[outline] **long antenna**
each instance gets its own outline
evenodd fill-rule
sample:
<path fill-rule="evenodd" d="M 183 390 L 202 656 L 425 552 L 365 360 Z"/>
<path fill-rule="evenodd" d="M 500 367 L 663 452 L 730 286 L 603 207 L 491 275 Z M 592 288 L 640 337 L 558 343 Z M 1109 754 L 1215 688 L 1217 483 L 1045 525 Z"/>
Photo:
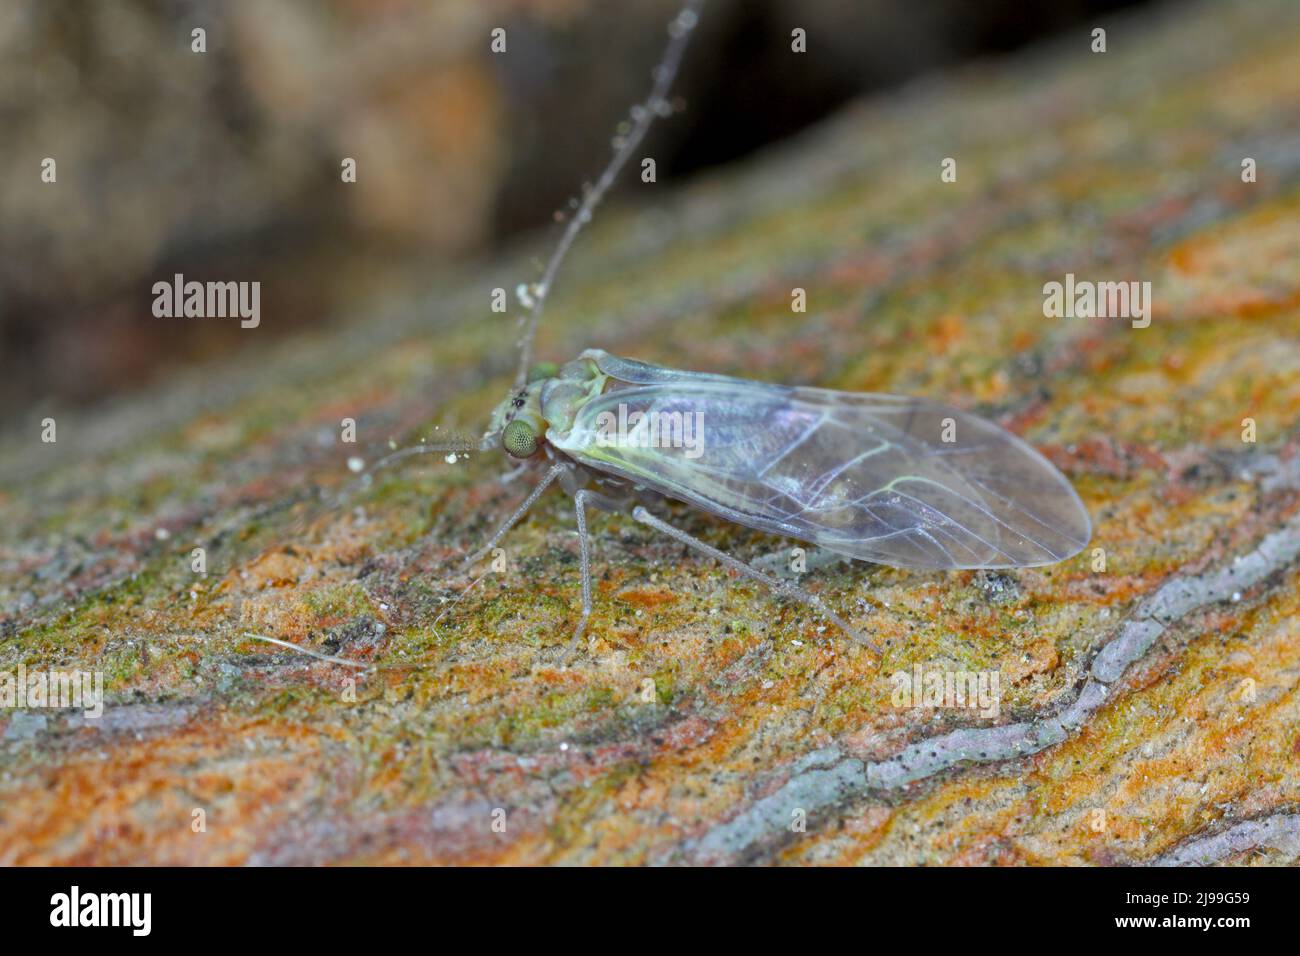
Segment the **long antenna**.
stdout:
<path fill-rule="evenodd" d="M 556 273 L 581 229 L 591 220 L 593 211 L 613 183 L 621 169 L 640 143 L 657 116 L 671 114 L 667 96 L 692 32 L 697 23 L 704 0 L 688 0 L 667 28 L 670 38 L 662 59 L 652 72 L 653 84 L 647 99 L 632 110 L 632 128 L 623 138 L 612 159 L 592 188 L 586 191 L 580 206 L 570 219 L 558 244 L 548 261 L 541 280 L 533 293 L 533 300 L 525 332 L 520 342 L 520 363 L 515 382 L 515 390 L 524 387 L 531 362 L 537 328 Z"/>

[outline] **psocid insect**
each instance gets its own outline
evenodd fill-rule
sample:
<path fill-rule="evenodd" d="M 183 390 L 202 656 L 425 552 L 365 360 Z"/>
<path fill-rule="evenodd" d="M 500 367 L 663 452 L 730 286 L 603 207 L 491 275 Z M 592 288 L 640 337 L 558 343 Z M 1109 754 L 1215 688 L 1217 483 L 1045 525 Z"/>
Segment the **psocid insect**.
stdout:
<path fill-rule="evenodd" d="M 494 411 L 480 448 L 546 467 L 538 483 L 484 545 L 466 560 L 466 569 L 487 555 L 551 485 L 558 482 L 574 499 L 581 558 L 581 614 L 572 640 L 582 638 L 591 614 L 591 546 L 586 523 L 588 507 L 629 512 L 633 518 L 819 612 L 859 643 L 880 650 L 815 595 L 729 556 L 651 513 L 646 504 L 673 499 L 746 527 L 798 539 L 853 559 L 919 569 L 1015 568 L 1057 563 L 1081 551 L 1091 537 L 1091 520 L 1071 485 L 1054 466 L 1018 437 L 975 415 L 920 398 L 786 386 L 655 366 L 591 348 L 562 366 L 530 361 L 538 323 L 560 262 L 656 116 L 669 112 L 666 96 L 698 14 L 699 2 L 688 3 L 669 29 L 670 40 L 648 100 L 632 112 L 633 123 L 612 161 L 571 218 L 539 282 L 525 301 L 530 308 L 514 387 Z M 408 452 L 447 450 L 426 444 Z M 377 467 L 406 455 L 398 451 Z"/>
<path fill-rule="evenodd" d="M 630 510 L 633 517 L 822 612 L 852 637 L 870 643 L 814 596 L 723 554 L 650 513 L 639 500 L 650 495 L 679 500 L 726 520 L 762 531 L 796 538 L 851 558 L 908 568 L 939 569 L 1026 567 L 1054 563 L 1078 553 L 1090 540 L 1090 520 L 1074 489 L 1056 468 L 1016 436 L 974 415 L 922 399 L 785 386 L 659 367 L 592 349 L 560 367 L 536 365 L 527 376 L 525 388 L 497 407 L 482 449 L 499 447 L 515 458 L 544 460 L 550 464 L 538 486 L 474 558 L 493 548 L 547 486 L 558 480 L 575 498 L 582 562 L 583 610 L 575 638 L 580 637 L 590 614 L 590 549 L 584 513 L 588 504 L 609 510 Z M 611 420 L 636 421 L 641 432 L 607 438 L 600 427 Z M 692 419 L 703 424 L 696 446 L 673 440 Z M 665 422 L 669 440 L 646 441 L 649 422 Z"/>

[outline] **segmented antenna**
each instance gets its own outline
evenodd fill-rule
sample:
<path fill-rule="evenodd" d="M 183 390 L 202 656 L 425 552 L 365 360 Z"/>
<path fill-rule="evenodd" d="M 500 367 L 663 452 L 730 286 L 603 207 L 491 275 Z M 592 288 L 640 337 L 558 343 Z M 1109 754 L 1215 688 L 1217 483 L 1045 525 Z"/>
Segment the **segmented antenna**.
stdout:
<path fill-rule="evenodd" d="M 614 156 L 592 188 L 586 192 L 579 207 L 568 223 L 544 270 L 542 278 L 536 288 L 525 331 L 520 343 L 520 362 L 514 386 L 516 390 L 524 387 L 531 362 L 537 327 L 558 268 L 584 225 L 590 221 L 593 211 L 613 183 L 622 167 L 641 142 L 656 117 L 671 113 L 667 96 L 692 32 L 697 23 L 704 0 L 688 0 L 668 27 L 670 39 L 660 63 L 653 70 L 653 86 L 646 100 L 632 110 L 632 127 L 616 151 Z"/>
<path fill-rule="evenodd" d="M 398 449 L 382 457 L 366 468 L 360 459 L 354 459 L 364 468 L 352 486 L 344 488 L 334 500 L 332 505 L 337 506 L 344 504 L 358 488 L 369 486 L 372 482 L 374 474 L 410 457 L 423 454 L 450 454 L 448 461 L 453 464 L 460 455 L 467 455 L 479 449 L 479 444 L 466 436 L 456 436 L 447 441 L 426 442 Z"/>

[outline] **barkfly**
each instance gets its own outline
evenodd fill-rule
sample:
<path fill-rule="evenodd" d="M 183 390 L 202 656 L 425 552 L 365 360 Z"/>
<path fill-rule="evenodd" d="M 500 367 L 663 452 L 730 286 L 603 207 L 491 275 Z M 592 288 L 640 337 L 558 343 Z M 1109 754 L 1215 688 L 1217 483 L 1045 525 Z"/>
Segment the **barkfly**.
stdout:
<path fill-rule="evenodd" d="M 593 349 L 562 365 L 531 363 L 536 328 L 559 263 L 655 115 L 665 114 L 668 89 L 698 15 L 699 3 L 689 3 L 674 21 L 649 99 L 633 113 L 634 125 L 610 164 L 571 220 L 534 291 L 514 387 L 494 411 L 479 450 L 503 450 L 511 457 L 545 467 L 539 482 L 482 547 L 465 561 L 466 570 L 488 554 L 549 487 L 558 482 L 574 499 L 581 563 L 581 614 L 573 636 L 575 645 L 584 634 L 592 609 L 588 507 L 621 512 L 819 612 L 852 638 L 879 653 L 879 649 L 815 596 L 713 548 L 646 510 L 645 502 L 671 498 L 746 527 L 798 539 L 853 559 L 917 569 L 1015 568 L 1056 563 L 1080 552 L 1091 538 L 1090 518 L 1069 482 L 1054 466 L 1016 436 L 974 415 L 922 399 L 778 385 L 650 365 Z M 694 442 L 681 441 L 686 423 L 700 423 Z"/>

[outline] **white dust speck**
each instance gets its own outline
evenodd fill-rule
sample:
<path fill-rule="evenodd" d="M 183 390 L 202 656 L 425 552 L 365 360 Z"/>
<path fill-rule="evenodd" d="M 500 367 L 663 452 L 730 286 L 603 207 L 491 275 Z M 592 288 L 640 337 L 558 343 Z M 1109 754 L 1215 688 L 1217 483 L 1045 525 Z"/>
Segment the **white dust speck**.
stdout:
<path fill-rule="evenodd" d="M 546 285 L 542 283 L 519 283 L 516 288 L 516 296 L 521 306 L 527 309 L 531 309 L 536 305 L 538 300 L 545 298 L 547 291 Z"/>
<path fill-rule="evenodd" d="M 155 530 L 155 536 L 158 541 L 165 541 L 170 537 L 170 533 L 166 528 L 160 527 Z"/>
<path fill-rule="evenodd" d="M 444 460 L 449 464 L 454 464 L 458 461 L 458 457 L 457 453 L 453 452 L 446 456 Z"/>
<path fill-rule="evenodd" d="M 365 461 L 360 457 L 354 456 L 347 459 L 347 467 L 354 473 L 359 473 L 365 468 Z"/>

